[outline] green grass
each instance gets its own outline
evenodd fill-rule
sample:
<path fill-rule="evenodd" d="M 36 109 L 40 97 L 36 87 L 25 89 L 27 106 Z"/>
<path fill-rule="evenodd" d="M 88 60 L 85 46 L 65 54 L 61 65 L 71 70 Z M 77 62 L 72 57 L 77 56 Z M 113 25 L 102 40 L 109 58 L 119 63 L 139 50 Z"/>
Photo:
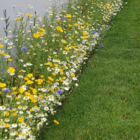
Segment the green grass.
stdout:
<path fill-rule="evenodd" d="M 101 49 L 99 48 L 89 60 L 88 64 L 84 68 L 83 72 L 79 80 L 79 86 L 75 88 L 72 94 L 63 103 L 62 107 L 53 118 L 57 120 L 61 124 L 42 130 L 41 140 L 140 140 L 140 81 L 139 83 L 140 75 L 140 12 L 139 14 L 140 6 L 140 1 L 138 0 L 128 1 L 128 5 L 124 5 L 124 7 L 121 12 L 114 19 L 111 23 L 111 29 L 109 30 L 102 43 L 105 47 Z"/>

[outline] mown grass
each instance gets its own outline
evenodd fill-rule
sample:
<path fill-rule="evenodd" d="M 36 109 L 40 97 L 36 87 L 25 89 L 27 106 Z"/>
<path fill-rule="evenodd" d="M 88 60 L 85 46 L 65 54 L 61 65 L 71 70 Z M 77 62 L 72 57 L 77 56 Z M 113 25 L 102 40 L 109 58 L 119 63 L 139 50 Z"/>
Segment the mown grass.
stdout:
<path fill-rule="evenodd" d="M 140 140 L 140 86 L 139 82 L 140 74 L 140 63 L 139 59 L 140 53 L 140 16 L 139 12 L 140 2 L 139 0 L 134 1 L 128 1 L 128 5 L 124 5 L 124 9 L 122 9 L 121 13 L 117 15 L 113 21 L 111 21 L 111 28 L 108 32 L 103 41 L 104 48 L 98 49 L 94 55 L 90 58 L 88 64 L 84 68 L 84 70 L 79 80 L 79 86 L 75 88 L 72 94 L 63 103 L 63 105 L 58 113 L 52 118 L 60 122 L 60 124 L 56 126 L 42 130 L 42 133 L 40 139 L 43 140 Z"/>

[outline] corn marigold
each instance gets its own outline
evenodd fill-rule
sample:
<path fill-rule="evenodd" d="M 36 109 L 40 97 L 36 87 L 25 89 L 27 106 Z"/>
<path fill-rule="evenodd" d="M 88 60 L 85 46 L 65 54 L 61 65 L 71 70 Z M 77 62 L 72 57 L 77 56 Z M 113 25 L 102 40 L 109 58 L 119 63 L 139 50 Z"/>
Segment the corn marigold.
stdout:
<path fill-rule="evenodd" d="M 0 88 L 5 88 L 6 86 L 6 84 L 5 83 L 1 83 L 0 81 Z"/>
<path fill-rule="evenodd" d="M 15 69 L 13 67 L 9 67 L 7 71 L 10 75 L 15 75 Z"/>
<path fill-rule="evenodd" d="M 54 120 L 55 125 L 56 124 L 58 124 L 60 123 L 56 120 Z"/>
<path fill-rule="evenodd" d="M 31 17 L 33 15 L 29 14 L 26 14 L 27 17 Z"/>

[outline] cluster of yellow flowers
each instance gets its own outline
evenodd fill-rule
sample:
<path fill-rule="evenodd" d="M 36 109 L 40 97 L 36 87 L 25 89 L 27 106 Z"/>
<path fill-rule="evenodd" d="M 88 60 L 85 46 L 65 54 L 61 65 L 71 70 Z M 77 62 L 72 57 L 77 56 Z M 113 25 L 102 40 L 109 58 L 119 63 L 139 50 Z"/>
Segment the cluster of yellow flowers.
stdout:
<path fill-rule="evenodd" d="M 78 86 L 78 74 L 81 70 L 81 67 L 88 58 L 90 52 L 95 49 L 101 38 L 101 34 L 104 33 L 106 21 L 111 19 L 111 16 L 115 15 L 120 9 L 122 2 L 121 0 L 116 0 L 109 3 L 102 2 L 98 4 L 97 11 L 94 11 L 92 6 L 95 6 L 94 0 L 89 0 L 82 4 L 82 0 L 79 0 L 75 7 L 71 1 L 71 12 L 66 13 L 66 11 L 62 9 L 60 15 L 56 14 L 55 10 L 51 12 L 49 11 L 42 18 L 36 15 L 27 14 L 23 17 L 18 15 L 15 21 L 13 34 L 10 29 L 6 38 L 0 38 L 0 48 L 6 47 L 8 50 L 0 50 L 0 54 L 7 62 L 5 73 L 6 80 L 0 81 L 0 115 L 1 113 L 0 122 L 0 132 L 2 132 L 3 139 L 8 140 L 12 139 L 17 140 L 22 139 L 35 140 L 37 136 L 37 131 L 39 132 L 43 126 L 49 124 L 48 116 L 56 114 L 56 106 L 62 105 L 61 101 L 69 94 L 69 90 L 74 86 Z M 93 13 L 99 12 L 100 9 L 102 15 L 100 19 L 95 19 Z M 11 51 L 16 49 L 17 54 L 14 58 Z M 60 123 L 56 120 L 54 120 L 55 125 Z M 84 8 L 84 3 L 89 8 Z M 47 19 L 51 17 L 53 19 Z M 14 35 L 14 38 L 10 37 Z"/>

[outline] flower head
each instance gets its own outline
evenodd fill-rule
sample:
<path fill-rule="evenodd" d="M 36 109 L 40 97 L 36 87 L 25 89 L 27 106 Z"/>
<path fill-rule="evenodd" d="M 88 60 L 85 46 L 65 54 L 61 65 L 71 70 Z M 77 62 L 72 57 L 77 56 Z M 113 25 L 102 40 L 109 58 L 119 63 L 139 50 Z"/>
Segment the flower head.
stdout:
<path fill-rule="evenodd" d="M 66 17 L 71 18 L 72 17 L 71 14 L 67 14 Z"/>
<path fill-rule="evenodd" d="M 7 71 L 10 75 L 15 75 L 15 69 L 13 67 L 9 67 Z"/>
<path fill-rule="evenodd" d="M 3 92 L 7 92 L 6 93 L 11 91 L 9 90 L 11 89 L 7 88 L 3 90 L 5 91 Z"/>
<path fill-rule="evenodd" d="M 56 120 L 54 120 L 55 125 L 56 124 L 58 124 L 60 123 Z"/>
<path fill-rule="evenodd" d="M 26 14 L 27 17 L 31 17 L 33 15 L 29 14 Z"/>
<path fill-rule="evenodd" d="M 33 36 L 36 38 L 40 37 L 40 34 L 38 33 L 33 33 Z"/>
<path fill-rule="evenodd" d="M 14 109 L 12 108 L 14 107 L 10 107 L 10 110 Z"/>
<path fill-rule="evenodd" d="M 0 48 L 3 48 L 4 45 L 0 44 Z"/>
<path fill-rule="evenodd" d="M 58 95 L 59 94 L 62 94 L 63 91 L 61 90 L 57 90 Z"/>
<path fill-rule="evenodd" d="M 93 31 L 92 34 L 95 34 L 96 32 L 97 31 Z"/>
<path fill-rule="evenodd" d="M 25 46 L 21 47 L 22 52 L 23 51 L 26 51 L 28 49 L 26 48 L 28 47 Z"/>
<path fill-rule="evenodd" d="M 98 44 L 102 47 L 100 48 L 104 48 L 104 46 L 102 44 Z"/>
<path fill-rule="evenodd" d="M 5 83 L 1 83 L 0 81 L 0 88 L 2 88 L 6 87 L 6 84 Z"/>

